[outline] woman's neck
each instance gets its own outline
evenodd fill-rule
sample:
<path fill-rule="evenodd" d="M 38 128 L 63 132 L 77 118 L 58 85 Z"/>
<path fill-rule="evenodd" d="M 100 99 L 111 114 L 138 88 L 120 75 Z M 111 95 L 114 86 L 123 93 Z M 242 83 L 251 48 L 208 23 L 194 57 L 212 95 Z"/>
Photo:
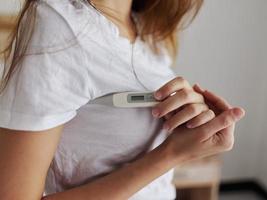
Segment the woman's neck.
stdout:
<path fill-rule="evenodd" d="M 104 9 L 108 12 L 111 12 L 112 15 L 114 15 L 123 22 L 126 23 L 128 23 L 131 18 L 131 12 L 132 0 L 90 0 L 95 6 L 100 7 Z"/>
<path fill-rule="evenodd" d="M 131 14 L 132 0 L 89 0 L 96 8 L 102 11 L 105 15 L 108 18 L 112 21 L 117 25 L 120 31 L 120 35 L 125 37 L 129 39 L 132 42 L 134 42 L 137 36 L 136 29 L 134 22 L 132 21 Z"/>

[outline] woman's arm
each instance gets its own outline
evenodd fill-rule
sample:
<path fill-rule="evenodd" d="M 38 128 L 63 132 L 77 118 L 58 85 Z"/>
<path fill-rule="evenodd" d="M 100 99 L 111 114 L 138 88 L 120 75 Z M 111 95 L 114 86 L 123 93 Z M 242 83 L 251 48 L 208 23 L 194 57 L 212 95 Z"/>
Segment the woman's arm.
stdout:
<path fill-rule="evenodd" d="M 46 197 L 42 200 L 73 200 L 74 195 L 76 200 L 94 199 L 103 200 L 125 200 L 144 187 L 161 175 L 165 173 L 175 165 L 166 155 L 163 146 L 160 146 L 149 152 L 141 158 L 116 170 L 111 173 L 92 182 L 79 187 L 49 196 Z"/>
<path fill-rule="evenodd" d="M 175 166 L 167 155 L 162 145 L 158 147 L 148 153 L 143 157 L 113 172 L 90 183 L 58 193 L 42 197 L 47 171 L 54 155 L 62 131 L 63 125 L 58 127 L 37 133 L 4 129 L 0 129 L 0 195 L 2 199 L 17 200 L 74 200 L 80 200 L 95 199 L 104 200 L 108 199 L 112 200 L 127 199 L 139 190 L 167 171 Z"/>

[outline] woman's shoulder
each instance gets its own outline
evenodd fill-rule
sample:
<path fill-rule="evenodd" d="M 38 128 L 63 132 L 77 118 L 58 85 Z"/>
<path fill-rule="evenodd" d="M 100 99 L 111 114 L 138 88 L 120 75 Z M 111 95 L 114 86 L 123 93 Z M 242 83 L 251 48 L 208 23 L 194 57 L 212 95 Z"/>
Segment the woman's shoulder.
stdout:
<path fill-rule="evenodd" d="M 35 53 L 50 52 L 57 51 L 76 44 L 78 38 L 83 36 L 89 29 L 87 27 L 92 24 L 94 18 L 93 16 L 94 14 L 89 6 L 82 0 L 37 0 L 36 3 L 36 9 L 35 22 L 32 36 L 31 40 L 29 44 L 30 48 L 28 53 Z"/>

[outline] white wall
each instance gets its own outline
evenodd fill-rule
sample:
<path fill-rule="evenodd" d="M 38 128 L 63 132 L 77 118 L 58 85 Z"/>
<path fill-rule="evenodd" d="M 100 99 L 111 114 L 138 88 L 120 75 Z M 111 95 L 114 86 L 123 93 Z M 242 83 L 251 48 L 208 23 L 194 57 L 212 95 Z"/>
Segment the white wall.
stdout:
<path fill-rule="evenodd" d="M 176 70 L 178 74 L 183 76 L 189 80 L 193 86 L 196 81 L 205 88 L 207 88 L 226 98 L 231 104 L 241 106 L 246 110 L 246 117 L 237 124 L 235 135 L 236 135 L 236 141 L 234 150 L 224 155 L 223 178 L 228 179 L 260 177 L 267 184 L 267 148 L 267 113 L 267 82 L 265 78 L 267 74 L 267 12 L 267 0 L 206 0 L 200 14 L 189 28 L 185 31 L 181 37 L 181 47 Z M 261 152 L 265 149 L 265 153 Z"/>
<path fill-rule="evenodd" d="M 17 0 L 0 0 L 0 13 L 3 14 L 8 14 L 16 12 L 20 9 L 21 3 L 19 3 L 23 1 Z"/>

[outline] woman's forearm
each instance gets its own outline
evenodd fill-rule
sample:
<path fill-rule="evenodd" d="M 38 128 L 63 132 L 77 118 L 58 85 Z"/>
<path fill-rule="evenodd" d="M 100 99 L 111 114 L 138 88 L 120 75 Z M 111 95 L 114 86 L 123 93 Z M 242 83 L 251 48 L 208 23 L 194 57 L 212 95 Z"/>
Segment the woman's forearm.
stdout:
<path fill-rule="evenodd" d="M 105 200 L 107 199 L 112 200 L 125 200 L 129 198 L 134 194 L 158 177 L 162 175 L 175 166 L 175 165 L 172 159 L 167 153 L 164 146 L 159 146 L 146 154 L 141 158 L 118 169 L 107 175 L 87 184 L 68 190 L 43 197 L 42 200 L 86 200 L 90 199 Z"/>

